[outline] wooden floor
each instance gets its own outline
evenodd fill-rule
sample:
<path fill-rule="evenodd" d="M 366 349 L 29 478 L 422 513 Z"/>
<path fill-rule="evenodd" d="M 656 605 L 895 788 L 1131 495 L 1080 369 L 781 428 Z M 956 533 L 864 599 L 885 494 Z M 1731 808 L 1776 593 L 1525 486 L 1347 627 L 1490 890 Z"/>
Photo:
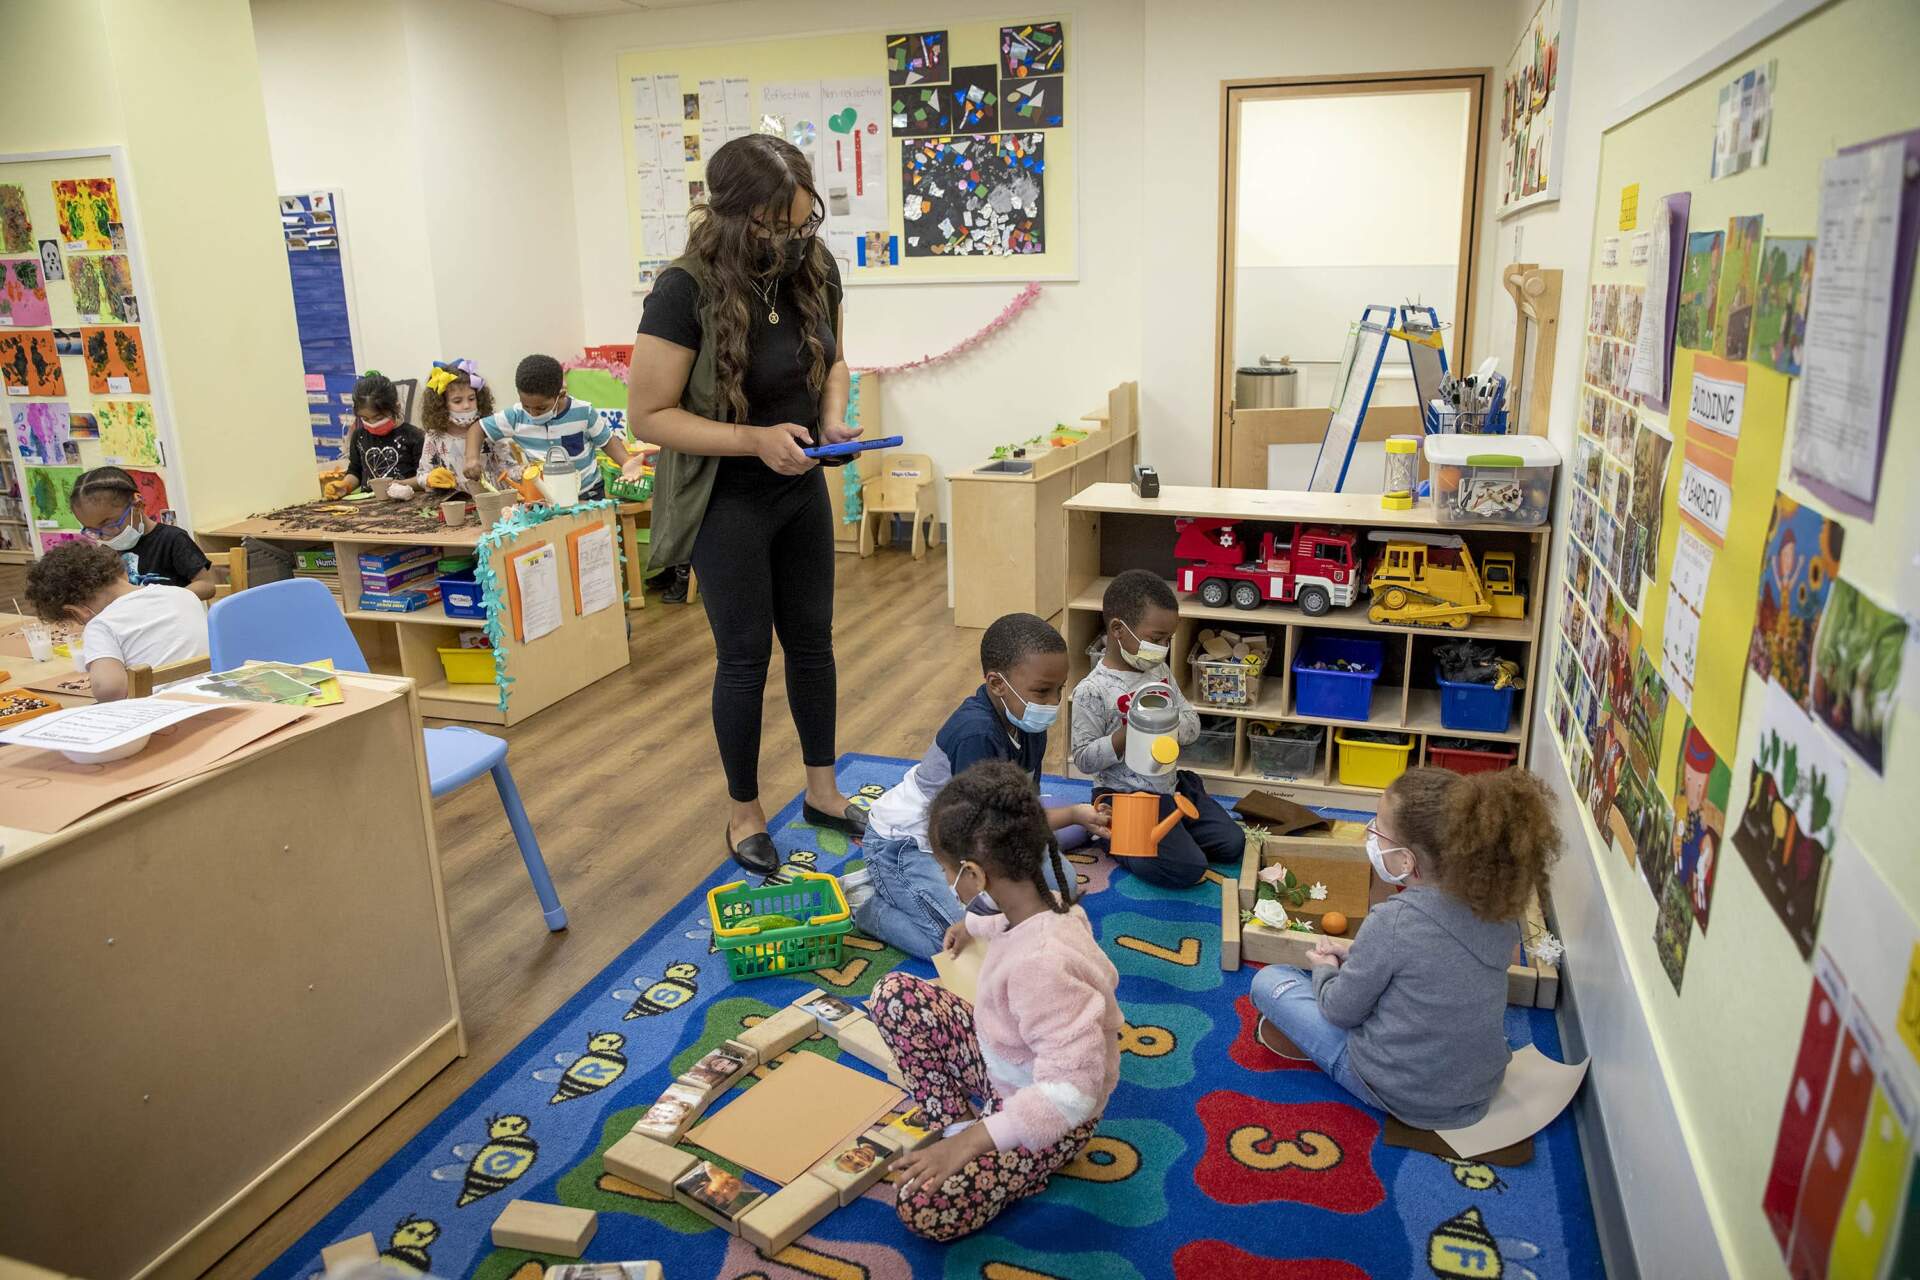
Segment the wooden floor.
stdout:
<path fill-rule="evenodd" d="M 571 922 L 563 933 L 547 933 L 496 796 L 484 781 L 436 804 L 460 994 L 471 1049 L 208 1272 L 213 1277 L 252 1277 L 315 1223 L 723 861 L 724 785 L 711 732 L 712 642 L 702 610 L 653 602 L 632 617 L 632 665 L 503 733 L 513 745 L 509 759 Z M 903 551 L 884 551 L 869 560 L 837 555 L 836 648 L 840 678 L 838 750 L 917 757 L 952 707 L 978 684 L 978 632 L 954 629 L 946 602 L 945 559 L 936 552 L 917 564 Z M 798 794 L 804 779 L 776 650 L 764 720 L 762 795 L 770 812 Z M 0 594 L 12 596 L 19 573 L 7 565 Z"/>

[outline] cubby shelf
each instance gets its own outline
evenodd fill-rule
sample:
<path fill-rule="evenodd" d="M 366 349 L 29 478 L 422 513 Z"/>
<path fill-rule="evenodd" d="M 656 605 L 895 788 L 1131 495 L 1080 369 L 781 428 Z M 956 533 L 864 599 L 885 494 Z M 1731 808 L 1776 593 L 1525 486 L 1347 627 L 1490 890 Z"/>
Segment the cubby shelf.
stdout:
<path fill-rule="evenodd" d="M 1195 595 L 1180 594 L 1179 614 L 1183 618 L 1203 619 L 1243 627 L 1265 627 L 1288 626 L 1430 636 L 1449 638 L 1464 636 L 1478 640 L 1499 640 L 1529 642 L 1535 637 L 1532 616 L 1520 619 L 1477 618 L 1464 630 L 1374 622 L 1369 619 L 1363 591 L 1361 602 L 1314 618 L 1295 606 L 1267 604 L 1247 611 L 1229 606 L 1215 608 L 1202 604 Z M 1112 577 L 1102 576 L 1071 599 L 1069 608 L 1099 611 L 1101 598 Z"/>

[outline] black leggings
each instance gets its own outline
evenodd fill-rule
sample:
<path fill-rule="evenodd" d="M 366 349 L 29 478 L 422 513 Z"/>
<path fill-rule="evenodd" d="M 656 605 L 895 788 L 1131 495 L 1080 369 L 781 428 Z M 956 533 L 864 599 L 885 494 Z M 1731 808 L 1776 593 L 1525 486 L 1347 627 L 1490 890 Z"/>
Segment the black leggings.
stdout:
<path fill-rule="evenodd" d="M 819 469 L 783 484 L 739 484 L 722 468 L 692 550 L 692 563 L 714 638 L 718 661 L 712 699 L 715 733 L 731 798 L 739 803 L 757 799 L 763 699 L 773 635 L 777 632 L 784 655 L 788 702 L 807 767 L 835 764 L 836 675 L 832 643 L 834 548 L 829 501 Z"/>

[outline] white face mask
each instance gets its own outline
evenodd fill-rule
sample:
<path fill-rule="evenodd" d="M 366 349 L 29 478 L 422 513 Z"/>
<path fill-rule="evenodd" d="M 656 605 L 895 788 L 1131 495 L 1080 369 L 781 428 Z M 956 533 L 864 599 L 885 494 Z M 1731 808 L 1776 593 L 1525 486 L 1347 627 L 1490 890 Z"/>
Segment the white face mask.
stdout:
<path fill-rule="evenodd" d="M 538 426 L 545 426 L 553 422 L 562 411 L 560 405 L 556 402 L 555 406 L 547 413 L 540 415 L 528 414 L 530 424 Z M 526 412 L 523 404 L 522 411 Z"/>
<path fill-rule="evenodd" d="M 477 408 L 463 411 L 448 410 L 448 419 L 452 424 L 463 426 L 469 425 L 478 420 L 479 414 Z"/>
<path fill-rule="evenodd" d="M 956 873 L 950 885 L 950 891 L 955 898 L 958 899 L 958 885 L 966 873 L 967 869 L 965 864 L 963 863 Z"/>
<path fill-rule="evenodd" d="M 1411 874 L 1411 868 L 1406 872 L 1396 874 L 1389 871 L 1386 866 L 1385 855 L 1389 848 L 1382 843 L 1378 834 L 1370 830 L 1367 835 L 1366 848 L 1367 855 L 1375 873 L 1382 881 L 1395 885 L 1403 885 Z M 1393 850 L 1399 852 L 1410 852 L 1401 846 L 1391 846 Z"/>
<path fill-rule="evenodd" d="M 1140 639 L 1128 624 L 1122 621 L 1121 625 L 1135 642 L 1137 648 L 1130 653 L 1122 647 L 1121 652 L 1124 659 L 1137 670 L 1146 671 L 1165 662 L 1169 653 L 1169 647 L 1164 644 L 1147 642 Z"/>
<path fill-rule="evenodd" d="M 111 538 L 105 540 L 104 545 L 118 552 L 126 552 L 132 550 L 142 535 L 138 520 L 130 517 L 127 524 Z"/>

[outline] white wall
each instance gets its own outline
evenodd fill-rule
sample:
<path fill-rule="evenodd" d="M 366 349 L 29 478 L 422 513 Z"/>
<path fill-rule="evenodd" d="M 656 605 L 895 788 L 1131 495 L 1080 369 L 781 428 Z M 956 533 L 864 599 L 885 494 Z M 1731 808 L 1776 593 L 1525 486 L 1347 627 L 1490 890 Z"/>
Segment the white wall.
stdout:
<path fill-rule="evenodd" d="M 885 428 L 931 456 L 942 475 L 980 465 L 995 444 L 1025 437 L 1104 405 L 1106 389 L 1140 371 L 1141 224 L 1138 139 L 1143 124 L 1141 0 L 1104 0 L 1069 14 L 1079 194 L 1079 282 L 1048 283 L 1042 296 L 1008 332 L 956 363 L 886 378 L 881 384 Z M 615 60 L 620 52 L 646 47 L 756 40 L 861 27 L 912 30 L 1007 14 L 1005 3 L 881 2 L 850 8 L 820 0 L 747 0 L 741 3 L 579 19 L 562 24 L 569 133 L 578 211 L 580 285 L 589 343 L 631 341 L 642 302 L 632 291 Z M 848 357 L 855 366 L 892 364 L 945 349 L 990 321 L 1019 290 L 1014 284 L 876 286 L 850 290 L 844 327 Z M 1173 451 L 1150 444 L 1148 451 L 1170 457 Z M 1210 240 L 1202 256 L 1211 271 Z"/>
<path fill-rule="evenodd" d="M 560 21 L 485 0 L 254 0 L 252 7 L 277 181 L 282 191 L 338 187 L 353 274 L 359 362 L 398 377 L 423 377 L 434 359 L 469 356 L 501 387 L 510 389 L 513 366 L 530 351 L 573 356 L 583 343 L 572 182 L 566 156 L 567 112 L 559 82 Z"/>

